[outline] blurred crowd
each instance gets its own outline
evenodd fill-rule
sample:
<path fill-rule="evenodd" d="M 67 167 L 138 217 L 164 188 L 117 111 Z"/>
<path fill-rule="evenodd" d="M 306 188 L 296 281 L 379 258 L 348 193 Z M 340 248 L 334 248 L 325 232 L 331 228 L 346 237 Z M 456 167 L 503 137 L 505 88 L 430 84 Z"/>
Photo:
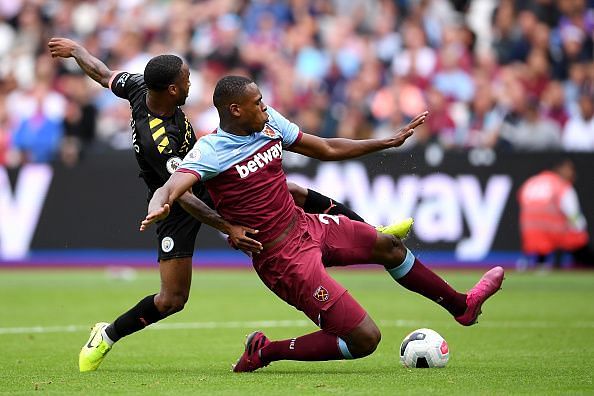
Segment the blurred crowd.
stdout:
<path fill-rule="evenodd" d="M 191 92 L 184 109 L 198 134 L 210 133 L 219 121 L 211 101 L 214 84 L 224 74 L 243 74 L 257 80 L 265 101 L 295 121 L 304 131 L 326 137 L 368 138 L 386 136 L 425 108 L 431 112 L 427 125 L 419 130 L 405 147 L 436 145 L 446 150 L 467 150 L 473 148 L 515 151 L 541 151 L 545 150 L 594 151 L 594 0 L 482 0 L 460 1 L 432 0 L 135 0 L 0 0 L 0 164 L 16 166 L 22 163 L 58 160 L 73 166 L 90 150 L 130 149 L 129 105 L 81 73 L 74 60 L 60 61 L 49 58 L 46 43 L 51 36 L 74 38 L 112 69 L 142 73 L 147 60 L 160 53 L 174 53 L 182 56 L 191 67 Z"/>

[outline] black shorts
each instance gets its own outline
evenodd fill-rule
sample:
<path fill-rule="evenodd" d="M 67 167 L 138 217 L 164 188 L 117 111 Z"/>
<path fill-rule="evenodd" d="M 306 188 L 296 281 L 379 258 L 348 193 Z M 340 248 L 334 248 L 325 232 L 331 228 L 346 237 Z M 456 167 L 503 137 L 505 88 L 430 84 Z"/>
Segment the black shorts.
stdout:
<path fill-rule="evenodd" d="M 189 214 L 176 202 L 171 207 L 170 215 L 165 219 L 157 223 L 158 261 L 178 258 L 193 257 L 196 237 L 202 223 Z M 205 190 L 198 198 L 205 202 L 209 207 L 213 208 L 213 202 L 208 194 Z"/>

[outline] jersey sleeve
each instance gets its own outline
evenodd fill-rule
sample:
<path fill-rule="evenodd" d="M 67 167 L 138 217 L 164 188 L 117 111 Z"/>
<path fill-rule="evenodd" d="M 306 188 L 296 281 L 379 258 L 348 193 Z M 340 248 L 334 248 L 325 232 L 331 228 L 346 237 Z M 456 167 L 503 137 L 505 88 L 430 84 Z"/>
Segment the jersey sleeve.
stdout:
<path fill-rule="evenodd" d="M 287 148 L 297 143 L 302 137 L 302 133 L 297 125 L 291 122 L 276 110 L 269 106 L 267 110 L 269 117 L 269 122 L 276 130 L 280 132 L 282 136 L 282 140 L 283 148 Z"/>
<path fill-rule="evenodd" d="M 109 85 L 110 88 L 115 95 L 121 98 L 131 101 L 137 96 L 143 92 L 146 88 L 142 74 L 133 74 L 126 72 L 115 72 L 110 80 Z"/>
<path fill-rule="evenodd" d="M 204 181 L 211 179 L 220 173 L 220 168 L 215 149 L 207 137 L 203 137 L 198 141 L 185 157 L 180 166 L 178 167 L 177 172 L 190 173 L 195 175 L 199 180 Z"/>

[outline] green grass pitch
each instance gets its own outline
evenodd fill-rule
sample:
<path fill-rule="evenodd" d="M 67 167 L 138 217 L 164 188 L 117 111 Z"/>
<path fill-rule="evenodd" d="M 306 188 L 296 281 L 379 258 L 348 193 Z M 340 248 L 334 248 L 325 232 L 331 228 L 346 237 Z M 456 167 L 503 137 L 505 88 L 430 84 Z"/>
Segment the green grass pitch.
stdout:
<path fill-rule="evenodd" d="M 133 280 L 113 279 L 104 270 L 0 271 L 0 393 L 13 394 L 185 394 L 300 395 L 481 394 L 594 394 L 594 272 L 558 272 L 543 276 L 533 273 L 508 272 L 502 291 L 485 305 L 479 324 L 470 328 L 461 327 L 439 306 L 400 287 L 383 271 L 332 271 L 363 305 L 380 326 L 383 337 L 378 350 L 369 357 L 354 361 L 318 362 L 277 362 L 255 373 L 237 374 L 230 372 L 230 366 L 241 353 L 245 335 L 259 327 L 272 339 L 291 338 L 317 329 L 301 313 L 286 305 L 265 288 L 253 271 L 219 271 L 195 270 L 191 298 L 185 310 L 155 326 L 124 339 L 114 347 L 97 372 L 80 374 L 77 368 L 78 350 L 87 339 L 89 327 L 96 321 L 111 321 L 146 295 L 157 290 L 158 272 L 141 270 Z M 401 340 L 408 332 L 421 327 L 429 327 L 439 332 L 450 344 L 450 361 L 445 369 L 405 369 L 399 362 L 398 350 Z M 465 290 L 477 282 L 480 272 L 439 272 L 456 288 Z"/>

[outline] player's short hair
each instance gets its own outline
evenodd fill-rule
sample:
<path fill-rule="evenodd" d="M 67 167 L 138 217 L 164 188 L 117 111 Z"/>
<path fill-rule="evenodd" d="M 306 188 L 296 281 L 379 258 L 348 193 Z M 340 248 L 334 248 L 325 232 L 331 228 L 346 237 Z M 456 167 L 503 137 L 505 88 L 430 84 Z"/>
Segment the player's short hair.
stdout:
<path fill-rule="evenodd" d="M 216 108 L 220 109 L 226 105 L 236 102 L 245 92 L 248 85 L 254 82 L 253 80 L 242 76 L 225 76 L 218 81 L 214 90 L 213 97 L 213 102 Z"/>
<path fill-rule="evenodd" d="M 146 84 L 149 89 L 158 91 L 166 89 L 170 85 L 174 83 L 180 74 L 183 61 L 181 58 L 175 55 L 159 55 L 152 58 L 147 64 L 144 71 L 144 79 Z"/>

